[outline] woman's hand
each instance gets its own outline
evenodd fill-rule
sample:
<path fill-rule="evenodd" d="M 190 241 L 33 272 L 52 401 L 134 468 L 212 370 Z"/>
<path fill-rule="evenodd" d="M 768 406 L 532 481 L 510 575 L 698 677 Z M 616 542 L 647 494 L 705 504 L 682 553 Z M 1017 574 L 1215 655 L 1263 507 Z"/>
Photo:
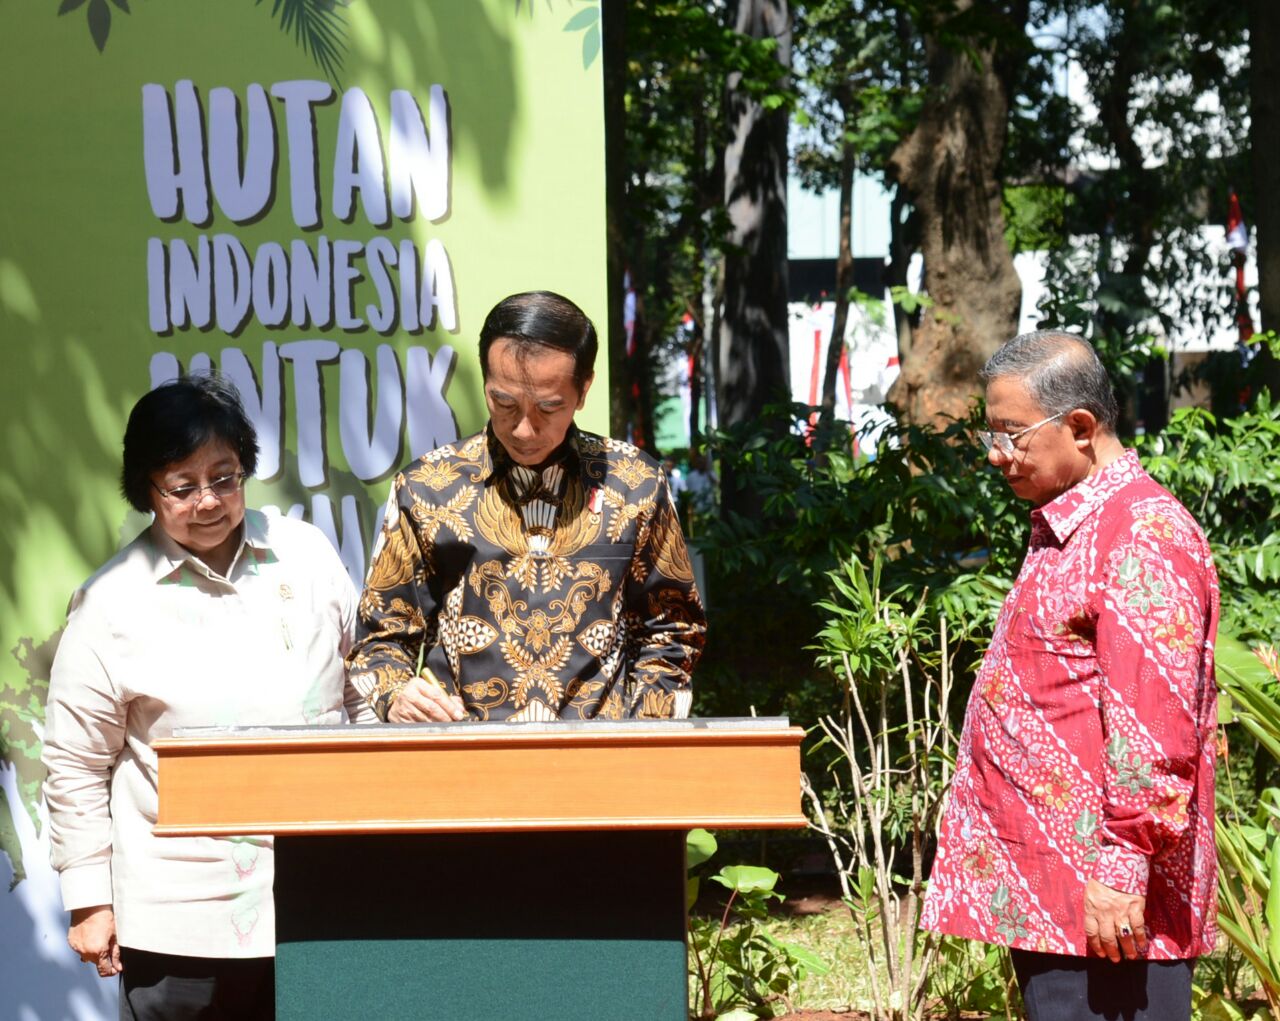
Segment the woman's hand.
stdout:
<path fill-rule="evenodd" d="M 71 912 L 71 923 L 68 934 L 68 943 L 83 962 L 95 965 L 100 977 L 111 977 L 123 971 L 117 939 L 114 914 L 110 904 L 76 909 Z"/>

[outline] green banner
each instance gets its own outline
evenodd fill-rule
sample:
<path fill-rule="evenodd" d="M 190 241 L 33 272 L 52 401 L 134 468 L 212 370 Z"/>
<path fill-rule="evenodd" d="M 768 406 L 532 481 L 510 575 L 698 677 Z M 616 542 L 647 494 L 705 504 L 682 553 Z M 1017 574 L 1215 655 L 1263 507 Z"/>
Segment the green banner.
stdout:
<path fill-rule="evenodd" d="M 519 290 L 554 289 L 576 300 L 602 329 L 606 324 L 603 122 L 599 3 L 580 0 L 355 0 L 351 2 L 54 0 L 6 5 L 4 61 L 0 63 L 6 143 L 0 151 L 0 327 L 3 337 L 0 412 L 6 455 L 0 474 L 0 566 L 0 755 L 10 802 L 0 806 L 0 846 L 14 867 L 14 882 L 45 863 L 24 855 L 19 832 L 38 828 L 39 732 L 51 659 L 70 592 L 146 523 L 118 495 L 120 443 L 128 410 L 143 391 L 178 372 L 216 368 L 234 378 L 259 431 L 262 453 L 248 502 L 313 520 L 331 536 L 353 576 L 360 578 L 391 474 L 412 457 L 482 426 L 485 416 L 475 344 L 484 315 L 500 297 Z M 581 424 L 607 431 L 604 359 Z"/>

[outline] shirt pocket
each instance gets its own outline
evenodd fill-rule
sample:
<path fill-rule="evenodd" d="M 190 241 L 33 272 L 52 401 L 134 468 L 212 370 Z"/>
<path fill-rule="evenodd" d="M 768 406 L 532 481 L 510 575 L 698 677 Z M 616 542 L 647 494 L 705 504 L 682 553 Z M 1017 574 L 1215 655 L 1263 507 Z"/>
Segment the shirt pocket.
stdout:
<path fill-rule="evenodd" d="M 635 552 L 633 543 L 602 543 L 586 544 L 572 556 L 578 579 L 595 575 L 595 590 L 599 597 L 580 605 L 580 615 L 576 621 L 580 632 L 597 621 L 615 619 L 615 607 L 621 606 L 622 611 L 628 609 L 623 594 L 630 579 L 630 571 Z M 600 573 L 596 576 L 593 567 Z"/>
<path fill-rule="evenodd" d="M 582 561 L 599 564 L 615 580 L 622 579 L 635 555 L 635 548 L 633 543 L 592 543 L 582 547 L 571 557 L 575 561 Z"/>
<path fill-rule="evenodd" d="M 1076 685 L 1083 674 L 1091 672 L 1097 650 L 1080 621 L 1056 615 L 1042 615 L 1020 610 L 1005 636 L 1009 658 L 1025 687 L 1035 698 L 1045 687 L 1054 688 L 1065 681 Z"/>
<path fill-rule="evenodd" d="M 1008 658 L 1019 684 L 1037 713 L 1055 730 L 1089 728 L 1079 714 L 1096 714 L 1096 647 L 1080 622 L 1058 616 L 1043 616 L 1024 611 L 1013 623 L 1007 637 Z"/>
<path fill-rule="evenodd" d="M 1093 644 L 1084 632 L 1085 628 L 1076 618 L 1065 618 L 1056 614 L 1042 615 L 1020 608 L 1010 628 L 1007 637 L 1011 652 L 1017 655 L 1025 653 L 1045 653 L 1073 658 L 1094 656 Z"/>
<path fill-rule="evenodd" d="M 601 542 L 584 545 L 574 555 L 574 559 L 623 559 L 630 560 L 634 555 L 635 548 L 633 543 L 622 542 L 620 543 Z"/>

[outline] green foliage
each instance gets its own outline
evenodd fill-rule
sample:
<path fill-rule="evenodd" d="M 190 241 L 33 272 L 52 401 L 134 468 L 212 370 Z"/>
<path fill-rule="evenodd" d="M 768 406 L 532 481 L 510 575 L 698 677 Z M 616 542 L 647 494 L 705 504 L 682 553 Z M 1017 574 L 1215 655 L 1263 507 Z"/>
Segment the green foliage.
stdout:
<path fill-rule="evenodd" d="M 938 722 L 968 693 L 967 681 L 1026 548 L 1028 514 L 971 440 L 974 419 L 941 429 L 891 429 L 871 459 L 854 456 L 835 433 L 807 430 L 810 408 L 784 408 L 786 431 L 760 424 L 713 437 L 715 453 L 763 496 L 762 512 L 751 519 L 731 517 L 704 530 L 701 541 L 712 575 L 712 640 L 727 635 L 736 657 L 713 644 L 699 676 L 703 703 L 740 713 L 747 703 L 769 712 L 784 711 L 809 726 L 829 716 L 836 721 L 808 751 L 814 814 L 842 850 L 847 906 L 877 976 L 891 975 L 890 958 L 929 952 L 901 931 L 887 941 L 879 927 L 900 914 L 914 887 L 912 855 L 928 844 L 934 801 L 947 777 L 954 743 Z M 1279 511 L 1280 411 L 1264 394 L 1243 414 L 1224 420 L 1194 409 L 1179 412 L 1162 435 L 1138 440 L 1144 464 L 1206 526 L 1222 583 L 1222 632 L 1275 641 L 1280 624 L 1274 609 L 1280 585 L 1280 544 L 1272 536 Z M 1254 801 L 1252 784 L 1270 785 L 1275 767 L 1239 756 L 1219 776 L 1249 781 L 1220 833 L 1224 866 L 1250 878 L 1234 880 L 1244 919 L 1265 919 L 1274 829 L 1268 805 L 1280 806 L 1280 794 Z M 997 996 L 1006 965 L 936 945 L 925 1002 L 949 1010 L 977 1010 Z M 1280 738 L 1255 720 L 1277 696 L 1273 681 L 1258 692 L 1232 683 L 1233 646 L 1225 639 L 1219 650 L 1220 676 L 1238 705 L 1233 731 L 1280 756 Z M 1202 987 L 1203 1016 L 1232 1016 L 1241 963 L 1219 988 Z M 878 863 L 873 849 L 857 861 L 857 833 L 874 831 L 885 847 Z M 818 644 L 813 670 L 805 670 L 799 647 L 811 637 Z M 860 719 L 858 698 L 871 730 L 863 735 L 839 722 Z M 911 746 L 932 734 L 935 742 L 927 756 Z M 846 751 L 833 735 L 858 734 Z M 1249 931 L 1241 920 L 1235 935 L 1247 943 Z M 932 730 L 924 725 L 926 691 Z"/>
<path fill-rule="evenodd" d="M 909 315 L 933 307 L 933 300 L 926 294 L 922 292 L 918 293 L 910 291 L 908 287 L 900 285 L 895 285 L 890 288 L 891 301 Z"/>
<path fill-rule="evenodd" d="M 1051 187 L 1067 182 L 1060 242 L 1047 248 L 1046 297 L 1039 308 L 1045 325 L 1079 329 L 1099 347 L 1122 399 L 1136 395 L 1146 363 L 1158 345 L 1152 338 L 1178 330 L 1204 331 L 1235 318 L 1229 278 L 1204 224 L 1225 222 L 1230 183 L 1249 181 L 1247 135 L 1238 128 L 1248 117 L 1247 77 L 1239 67 L 1246 41 L 1246 10 L 1206 0 L 1187 0 L 1176 5 L 1146 2 L 1081 4 L 1069 0 L 1048 5 L 1047 16 L 1065 18 L 1054 32 L 1055 50 L 1077 62 L 1092 115 L 1065 96 L 1041 107 L 1035 121 L 1011 111 L 1009 164 L 1042 181 Z M 1058 155 L 1045 151 L 1036 135 L 1055 139 Z M 1076 174 L 1077 167 L 1104 165 L 1107 169 Z M 1028 159 L 1029 147 L 1041 149 L 1041 157 Z"/>
<path fill-rule="evenodd" d="M 1280 641 L 1280 619 L 1273 610 L 1280 589 L 1280 536 L 1275 534 L 1275 523 L 1280 511 L 1280 475 L 1274 468 L 1280 461 L 1280 407 L 1263 392 L 1249 411 L 1230 419 L 1219 419 L 1199 408 L 1180 409 L 1160 436 L 1142 438 L 1137 445 L 1147 471 L 1180 499 L 1205 530 L 1212 547 L 1223 590 L 1221 631 L 1265 642 Z"/>
<path fill-rule="evenodd" d="M 976 1015 L 1009 1021 L 1024 1016 L 1020 1010 L 1020 996 L 1007 949 L 999 946 L 952 937 L 942 937 L 939 941 L 938 953 L 930 977 L 930 992 L 937 1010 L 948 1018 Z"/>
<path fill-rule="evenodd" d="M 1234 786 L 1229 784 L 1217 819 L 1216 840 L 1219 858 L 1219 926 L 1254 969 L 1273 1015 L 1280 1015 L 1280 788 L 1265 788 L 1251 813 L 1242 808 Z M 1226 636 L 1220 637 L 1216 650 L 1217 670 L 1220 688 L 1229 696 L 1235 720 L 1275 758 L 1280 761 L 1280 666 L 1273 646 L 1266 646 L 1253 656 L 1239 640 Z"/>
<path fill-rule="evenodd" d="M 790 1010 L 795 985 L 808 974 L 825 974 L 828 966 L 810 950 L 775 937 L 767 928 L 770 903 L 785 899 L 775 889 L 778 873 L 756 865 L 725 866 L 709 880 L 730 891 L 720 919 L 691 916 L 689 934 L 691 1017 L 706 1019 L 750 1019 L 775 1016 L 776 1005 Z M 709 859 L 716 851 L 715 838 L 705 830 L 693 830 L 687 840 L 687 858 L 691 870 Z M 697 896 L 698 877 L 690 875 L 690 905 Z"/>
<path fill-rule="evenodd" d="M 954 756 L 955 735 L 948 718 L 957 653 L 966 628 L 980 628 L 991 614 L 976 613 L 958 627 L 949 627 L 948 614 L 924 594 L 912 598 L 905 586 L 889 591 L 883 585 L 885 559 L 877 555 L 869 571 L 853 558 L 830 575 L 835 593 L 819 605 L 828 612 L 828 623 L 819 636 L 819 661 L 834 668 L 843 695 L 838 711 L 819 719 L 821 739 L 810 755 L 830 747 L 829 784 L 819 791 L 805 778 L 804 789 L 819 831 L 828 844 L 859 941 L 871 965 L 871 986 L 875 1017 L 903 1021 L 920 1017 L 938 948 L 937 937 L 918 931 L 927 856 Z"/>
<path fill-rule="evenodd" d="M 1066 188 L 1056 184 L 1030 184 L 1005 187 L 1003 194 L 1006 229 L 1006 239 L 1012 252 L 1043 251 L 1061 247 L 1065 240 L 1064 229 L 1064 216 L 1066 204 Z"/>
<path fill-rule="evenodd" d="M 627 270 L 636 296 L 635 355 L 611 360 L 615 426 L 637 425 L 641 436 L 648 432 L 662 376 L 674 357 L 691 357 L 700 376 L 702 345 L 713 330 L 703 313 L 705 292 L 713 290 L 727 244 L 729 223 L 725 208 L 724 150 L 731 133 L 723 100 L 729 82 L 769 110 L 792 108 L 796 97 L 779 61 L 777 39 L 753 39 L 732 29 L 729 6 L 712 0 L 630 0 L 610 6 L 609 13 L 624 21 L 626 67 L 612 86 L 622 92 L 623 123 L 618 126 L 621 199 L 615 206 L 614 255 Z M 613 81 L 607 53 L 605 70 L 607 89 Z M 692 316 L 694 330 L 679 329 L 686 316 Z"/>
<path fill-rule="evenodd" d="M 879 976 L 887 974 L 889 951 L 877 928 L 890 914 L 882 906 L 910 895 L 911 843 L 929 830 L 928 806 L 947 776 L 949 748 L 941 731 L 926 774 L 913 783 L 869 780 L 873 752 L 884 770 L 908 770 L 921 759 L 910 752 L 910 741 L 923 739 L 920 693 L 947 668 L 950 690 L 928 689 L 935 720 L 946 710 L 958 713 L 967 682 L 1026 549 L 1028 508 L 1014 499 L 971 438 L 976 421 L 954 422 L 941 431 L 915 427 L 889 430 L 871 459 L 855 456 L 838 431 L 809 430 L 811 408 L 775 409 L 784 426 L 763 422 L 712 437 L 721 464 L 763 496 L 760 514 L 710 523 L 698 539 L 712 576 L 710 644 L 699 677 L 700 712 L 785 712 L 808 727 L 830 716 L 859 719 L 841 700 L 862 697 L 873 729 L 853 746 L 859 766 L 829 737 L 808 749 L 815 818 L 824 811 L 830 831 L 846 835 L 847 904 Z M 1162 435 L 1139 438 L 1138 451 L 1151 474 L 1174 493 L 1206 528 L 1222 583 L 1222 633 L 1271 642 L 1280 640 L 1280 542 L 1274 536 L 1280 498 L 1280 409 L 1264 393 L 1243 413 L 1225 420 L 1198 409 L 1179 411 Z M 1280 756 L 1280 740 L 1253 720 L 1264 707 L 1249 704 L 1248 689 L 1236 686 L 1237 718 L 1230 728 L 1243 739 L 1242 748 L 1219 776 L 1244 785 L 1220 833 L 1224 866 L 1251 878 L 1236 887 L 1242 918 L 1265 918 L 1274 824 L 1262 812 L 1277 796 L 1256 800 L 1254 791 L 1280 785 L 1270 754 L 1251 762 L 1247 750 L 1256 744 Z M 990 963 L 955 955 L 932 970 L 927 1002 L 978 1005 L 998 981 Z M 882 860 L 850 863 L 855 831 L 872 823 L 892 850 Z M 1240 986 L 1204 986 L 1205 1016 L 1227 1016 Z M 1229 641 L 1218 650 L 1225 691 L 1234 662 Z M 917 699 L 909 716 L 903 657 Z M 814 640 L 820 647 L 811 667 L 800 649 Z M 892 953 L 904 956 L 908 942 L 899 931 Z M 1239 921 L 1236 936 L 1247 943 L 1249 930 Z M 867 783 L 858 796 L 852 769 Z M 828 770 L 845 770 L 839 783 Z"/>
<path fill-rule="evenodd" d="M 1247 960 L 1235 945 L 1228 941 L 1225 946 L 1214 953 L 1200 959 L 1192 987 L 1192 1021 L 1275 1021 L 1272 1014 L 1255 992 L 1258 987 L 1257 978 Z"/>
<path fill-rule="evenodd" d="M 915 426 L 889 430 L 871 459 L 855 456 L 840 428 L 809 431 L 811 409 L 799 405 L 772 411 L 784 421 L 761 421 L 712 436 L 712 450 L 733 479 L 762 495 L 760 513 L 703 522 L 696 543 L 707 559 L 712 620 L 708 649 L 699 673 L 700 712 L 740 713 L 752 705 L 762 712 L 787 713 L 808 726 L 832 704 L 828 678 L 803 664 L 799 651 L 832 622 L 825 602 L 841 592 L 841 564 L 883 557 L 883 586 L 915 598 L 924 594 L 954 622 L 971 621 L 963 639 L 970 647 L 960 666 L 972 663 L 991 613 L 1023 560 L 1029 517 L 972 437 L 977 417 L 936 430 Z M 1147 469 L 1181 501 L 1206 530 L 1222 582 L 1222 631 L 1269 642 L 1280 641 L 1280 629 L 1273 607 L 1280 594 L 1280 472 L 1280 406 L 1263 393 L 1245 413 L 1223 420 L 1197 408 L 1178 411 L 1162 435 L 1139 438 L 1137 448 Z"/>
<path fill-rule="evenodd" d="M 919 34 L 904 34 L 901 6 L 884 0 L 801 0 L 794 4 L 796 65 L 801 81 L 803 127 L 792 152 L 796 169 L 803 183 L 814 191 L 837 187 L 841 164 L 847 158 L 852 169 L 882 175 L 894 148 L 913 127 L 924 99 L 919 84 L 924 75 L 924 44 Z"/>
<path fill-rule="evenodd" d="M 882 437 L 873 459 L 853 456 L 845 423 L 810 430 L 811 407 L 772 408 L 769 419 L 712 435 L 712 447 L 734 476 L 763 496 L 763 514 L 751 521 L 731 514 L 720 528 L 709 531 L 702 542 L 730 572 L 760 569 L 772 584 L 793 581 L 814 592 L 824 588 L 824 575 L 852 553 L 865 561 L 882 551 L 890 557 L 886 569 L 895 581 L 922 588 L 932 580 L 948 580 L 965 572 L 965 559 L 986 557 L 1001 570 L 1016 568 L 1026 544 L 1026 517 L 997 473 L 987 466 L 983 450 L 973 435 L 979 418 L 953 423 L 941 431 L 913 425 L 891 429 Z"/>
<path fill-rule="evenodd" d="M 786 713 L 807 726 L 830 709 L 830 677 L 808 666 L 800 652 L 824 626 L 824 611 L 817 605 L 834 591 L 829 575 L 853 557 L 867 564 L 882 554 L 885 587 L 949 602 L 953 614 L 988 602 L 990 581 L 1015 574 L 1027 541 L 1027 517 L 998 474 L 988 467 L 971 432 L 974 421 L 952 423 L 945 431 L 914 427 L 893 430 L 881 440 L 873 460 L 853 455 L 845 425 L 808 432 L 809 407 L 773 408 L 773 418 L 712 436 L 712 448 L 724 473 L 761 495 L 761 512 L 751 517 L 732 514 L 705 524 L 695 540 L 708 565 L 711 623 L 707 650 L 699 668 L 699 712 L 735 714 L 753 705 L 761 713 Z"/>

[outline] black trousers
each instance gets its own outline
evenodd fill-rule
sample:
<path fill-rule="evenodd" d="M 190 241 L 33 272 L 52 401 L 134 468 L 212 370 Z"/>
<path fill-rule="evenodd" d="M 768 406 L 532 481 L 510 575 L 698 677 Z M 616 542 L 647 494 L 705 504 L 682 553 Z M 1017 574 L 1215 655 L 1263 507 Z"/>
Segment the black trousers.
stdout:
<path fill-rule="evenodd" d="M 274 958 L 225 959 L 189 957 L 156 953 L 121 947 L 122 968 L 119 1021 L 274 1021 Z"/>
<path fill-rule="evenodd" d="M 1195 960 L 1157 961 L 1124 961 L 1114 963 L 1107 959 L 1075 957 L 1013 949 L 1010 954 L 1030 1021 L 1189 1021 L 1191 1014 L 1191 987 Z"/>

